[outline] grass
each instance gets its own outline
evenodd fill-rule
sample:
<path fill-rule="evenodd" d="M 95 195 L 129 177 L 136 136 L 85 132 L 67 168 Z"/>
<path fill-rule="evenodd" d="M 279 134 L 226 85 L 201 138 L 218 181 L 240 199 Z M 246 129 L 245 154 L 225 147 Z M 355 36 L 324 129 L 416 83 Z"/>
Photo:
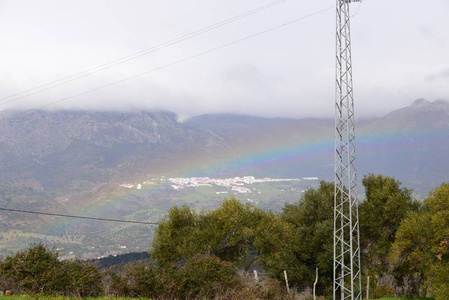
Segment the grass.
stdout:
<path fill-rule="evenodd" d="M 4 296 L 0 297 L 3 299 L 20 300 L 37 300 L 35 299 L 44 300 L 77 300 L 81 299 L 90 300 L 130 300 L 135 299 L 137 298 L 122 297 L 99 297 L 95 298 L 91 297 L 83 298 L 72 297 L 56 296 L 49 296 L 27 295 L 12 295 L 10 296 Z M 151 300 L 153 299 L 147 298 L 138 298 L 140 300 Z"/>
<path fill-rule="evenodd" d="M 435 300 L 435 298 L 378 298 L 380 299 L 375 299 L 378 300 Z"/>
<path fill-rule="evenodd" d="M 37 300 L 35 299 L 44 300 L 77 300 L 81 299 L 90 300 L 131 300 L 135 299 L 144 300 L 153 300 L 148 298 L 140 298 L 118 297 L 119 298 L 111 297 L 101 297 L 93 298 L 95 297 L 79 298 L 75 297 L 53 296 L 48 296 L 28 295 L 13 295 L 9 296 L 2 296 L 1 299 L 22 300 Z M 435 300 L 435 298 L 378 298 L 377 300 Z"/>

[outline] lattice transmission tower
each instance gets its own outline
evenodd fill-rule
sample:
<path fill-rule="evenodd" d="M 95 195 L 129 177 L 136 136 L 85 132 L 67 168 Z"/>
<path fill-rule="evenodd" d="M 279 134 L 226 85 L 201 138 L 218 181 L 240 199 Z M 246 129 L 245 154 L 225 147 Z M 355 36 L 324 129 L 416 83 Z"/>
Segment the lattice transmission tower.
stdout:
<path fill-rule="evenodd" d="M 336 60 L 336 95 L 335 118 L 335 180 L 334 203 L 334 259 L 333 298 L 342 300 L 351 299 L 362 299 L 359 228 L 358 213 L 358 201 L 356 167 L 356 158 L 355 137 L 352 68 L 350 30 L 350 14 L 349 7 L 351 2 L 358 2 L 362 0 L 337 0 Z"/>

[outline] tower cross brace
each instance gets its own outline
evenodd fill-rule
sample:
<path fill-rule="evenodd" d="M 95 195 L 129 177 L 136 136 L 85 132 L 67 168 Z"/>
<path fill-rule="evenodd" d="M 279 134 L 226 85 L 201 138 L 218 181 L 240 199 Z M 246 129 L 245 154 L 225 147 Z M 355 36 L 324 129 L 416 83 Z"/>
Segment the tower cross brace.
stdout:
<path fill-rule="evenodd" d="M 335 113 L 335 176 L 334 205 L 334 239 L 333 286 L 333 299 L 346 300 L 346 299 L 357 300 L 362 299 L 359 228 L 358 211 L 358 201 L 356 167 L 356 158 L 354 112 L 351 48 L 350 29 L 350 17 L 349 6 L 351 2 L 360 2 L 360 0 L 337 0 L 336 37 L 336 90 Z"/>

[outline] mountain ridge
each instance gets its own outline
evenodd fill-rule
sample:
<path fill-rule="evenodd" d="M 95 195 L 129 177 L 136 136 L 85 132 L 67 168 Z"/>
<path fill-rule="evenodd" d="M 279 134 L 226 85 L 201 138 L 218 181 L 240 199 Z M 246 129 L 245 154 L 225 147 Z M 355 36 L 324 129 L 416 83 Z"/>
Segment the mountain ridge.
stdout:
<path fill-rule="evenodd" d="M 276 146 L 293 149 L 319 141 L 323 144 L 319 151 L 334 151 L 328 147 L 333 145 L 334 121 L 330 119 L 308 118 L 304 119 L 272 118 L 226 114 L 202 115 L 180 122 L 173 112 L 150 112 L 146 111 L 126 112 L 57 111 L 53 112 L 39 110 L 28 112 L 12 111 L 0 112 L 0 147 L 1 181 L 5 184 L 21 185 L 61 196 L 67 190 L 72 192 L 92 189 L 98 184 L 138 179 L 146 176 L 167 175 L 184 175 L 189 165 L 197 164 L 197 175 L 207 175 L 208 167 L 215 162 L 231 157 L 237 162 L 239 158 L 248 160 L 248 168 L 241 170 L 264 174 L 281 176 L 274 164 L 278 159 L 272 150 L 273 168 L 264 170 L 251 165 L 251 154 L 256 153 L 268 153 Z M 409 180 L 409 174 L 388 167 L 400 168 L 388 149 L 395 142 L 404 143 L 404 151 L 414 147 L 419 151 L 407 158 L 411 164 L 420 159 L 428 163 L 430 158 L 424 151 L 430 151 L 432 157 L 440 157 L 446 155 L 449 126 L 449 102 L 441 100 L 430 102 L 424 99 L 417 99 L 412 105 L 393 111 L 381 118 L 357 122 L 359 149 L 359 169 L 362 173 L 383 171 L 406 182 L 414 182 L 416 178 Z M 332 171 L 329 167 L 333 161 L 333 155 L 328 155 L 323 161 L 317 162 L 315 167 L 304 156 L 292 160 L 300 167 L 306 162 L 311 173 L 316 168 L 316 174 L 303 174 L 292 169 L 286 170 L 285 176 L 317 176 L 332 181 Z M 369 143 L 377 138 L 377 156 L 369 151 Z M 238 175 L 229 167 L 224 167 L 222 172 L 215 175 Z M 408 163 L 404 161 L 404 169 Z M 429 164 L 438 167 L 436 163 Z M 417 168 L 422 170 L 424 165 Z"/>
<path fill-rule="evenodd" d="M 248 176 L 279 178 L 317 177 L 322 180 L 333 181 L 334 163 L 334 119 L 298 119 L 268 118 L 228 114 L 202 115 L 180 122 L 175 113 L 138 111 L 130 112 L 49 111 L 13 112 L 0 112 L 0 207 L 18 209 L 135 220 L 159 221 L 173 205 L 189 204 L 196 208 L 209 209 L 223 199 L 221 188 L 174 189 L 165 177 L 195 177 L 228 178 Z M 370 173 L 392 176 L 403 182 L 403 186 L 413 189 L 416 197 L 421 199 L 427 196 L 429 190 L 448 180 L 449 159 L 449 102 L 417 100 L 412 105 L 392 112 L 381 118 L 357 121 L 357 169 L 360 179 Z M 65 248 L 64 255 L 70 258 L 74 251 L 80 255 L 99 256 L 140 250 L 152 238 L 152 232 L 145 227 L 135 225 L 125 226 L 79 221 L 59 221 L 45 216 L 1 213 L 0 252 L 10 251 L 31 243 L 45 242 L 55 247 Z M 284 202 L 299 199 L 302 191 L 315 184 L 306 180 L 281 186 L 264 185 L 262 194 L 240 195 L 242 201 L 262 195 L 266 209 L 281 209 Z M 123 188 L 123 184 L 148 182 L 142 190 Z M 124 243 L 130 248 L 122 248 Z"/>

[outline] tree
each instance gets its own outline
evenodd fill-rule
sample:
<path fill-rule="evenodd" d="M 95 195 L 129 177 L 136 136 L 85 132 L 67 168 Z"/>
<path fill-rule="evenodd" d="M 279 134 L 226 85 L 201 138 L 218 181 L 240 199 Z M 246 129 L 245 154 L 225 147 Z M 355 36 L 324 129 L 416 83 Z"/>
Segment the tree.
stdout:
<path fill-rule="evenodd" d="M 449 300 L 449 264 L 446 260 L 446 262 L 442 262 L 438 261 L 434 267 L 434 277 L 431 290 L 432 290 L 433 294 L 437 300 Z"/>
<path fill-rule="evenodd" d="M 257 261 L 270 275 L 280 277 L 282 269 L 280 262 L 285 256 L 292 237 L 291 226 L 274 213 L 266 212 L 249 204 L 242 204 L 234 198 L 224 201 L 220 207 L 212 211 L 197 213 L 185 205 L 181 208 L 175 207 L 169 210 L 168 218 L 159 224 L 151 249 L 151 257 L 159 267 L 157 272 L 162 272 L 167 280 L 166 286 L 175 286 L 172 295 L 182 298 L 191 298 L 203 296 L 212 297 L 214 292 L 224 294 L 226 289 L 239 291 L 243 288 L 241 278 L 236 274 L 239 269 L 249 270 Z"/>
<path fill-rule="evenodd" d="M 244 205 L 234 199 L 224 201 L 219 208 L 204 215 L 200 226 L 203 237 L 203 243 L 208 245 L 211 254 L 216 256 L 225 261 L 233 262 L 239 268 L 243 268 L 247 270 L 257 261 L 268 271 L 276 270 L 276 265 L 273 260 L 279 260 L 287 246 L 291 238 L 291 227 L 277 215 L 273 213 L 265 212 L 258 208 L 254 207 L 249 204 Z"/>
<path fill-rule="evenodd" d="M 432 252 L 432 248 L 433 232 L 431 224 L 431 218 L 429 212 L 411 212 L 402 222 L 396 234 L 396 238 L 392 248 L 391 256 L 391 261 L 394 268 L 394 274 L 397 286 L 401 288 L 404 295 L 412 297 L 419 297 L 421 293 L 422 287 L 426 288 L 431 269 L 435 256 Z"/>
<path fill-rule="evenodd" d="M 436 258 L 433 262 L 432 285 L 431 289 L 438 300 L 449 300 L 449 183 L 443 183 L 441 186 L 433 190 L 425 201 L 425 203 L 429 208 L 429 212 L 431 216 L 431 227 L 432 225 L 434 235 L 432 252 L 434 253 Z"/>
<path fill-rule="evenodd" d="M 160 223 L 156 230 L 156 233 L 150 250 L 152 260 L 156 261 L 161 266 L 168 266 L 175 267 L 177 263 L 185 261 L 195 253 L 202 252 L 200 249 L 203 245 L 194 242 L 195 237 L 194 236 L 197 224 L 199 221 L 199 216 L 187 206 L 180 208 L 175 206 L 170 209 L 168 214 L 168 218 Z"/>
<path fill-rule="evenodd" d="M 311 285 L 315 278 L 315 268 L 318 267 L 320 274 L 320 283 L 324 286 L 330 287 L 332 285 L 333 259 L 333 214 L 334 192 L 334 184 L 329 182 L 321 181 L 317 189 L 312 188 L 306 191 L 298 202 L 294 204 L 289 204 L 285 206 L 282 216 L 283 220 L 291 224 L 294 229 L 294 239 L 291 246 L 290 257 L 285 260 L 286 268 L 289 273 L 289 280 L 298 285 Z"/>
<path fill-rule="evenodd" d="M 446 299 L 449 292 L 449 287 L 446 280 L 449 278 L 449 273 L 447 270 L 449 263 L 449 184 L 443 183 L 441 186 L 431 191 L 428 198 L 424 200 L 424 205 L 423 209 L 417 212 L 411 212 L 402 222 L 396 234 L 396 238 L 392 248 L 391 258 L 397 269 L 401 271 L 400 275 L 405 279 L 404 286 L 410 296 L 419 296 L 426 297 L 429 291 L 433 291 L 437 299 Z"/>
<path fill-rule="evenodd" d="M 368 274 L 376 276 L 379 282 L 393 273 L 388 257 L 392 245 L 395 239 L 395 235 L 402 221 L 409 212 L 417 208 L 417 203 L 412 200 L 412 191 L 406 188 L 402 187 L 400 182 L 393 178 L 380 175 L 369 174 L 363 178 L 362 182 L 365 188 L 365 200 L 359 205 L 360 234 L 363 257 L 363 265 Z"/>
<path fill-rule="evenodd" d="M 257 261 L 269 268 L 275 268 L 272 257 L 279 257 L 289 243 L 291 236 L 291 227 L 274 213 L 266 212 L 249 204 L 244 205 L 235 199 L 223 200 L 222 205 L 216 210 L 200 213 L 193 212 L 186 206 L 180 208 L 174 207 L 169 212 L 168 219 L 160 223 L 156 231 L 156 235 L 152 245 L 151 252 L 152 258 L 161 266 L 179 267 L 183 265 L 192 257 L 199 254 L 219 257 L 220 260 L 234 264 L 238 268 L 243 268 L 247 270 Z"/>
<path fill-rule="evenodd" d="M 238 268 L 243 267 L 248 269 L 251 264 L 250 253 L 254 248 L 254 244 L 257 233 L 257 227 L 265 213 L 259 209 L 255 208 L 248 204 L 244 206 L 234 198 L 230 200 L 225 200 L 219 208 L 206 214 L 202 215 L 199 227 L 201 237 L 200 238 L 201 242 L 208 247 L 207 253 L 218 257 L 224 261 L 233 262 Z"/>
<path fill-rule="evenodd" d="M 443 183 L 441 186 L 431 191 L 429 197 L 425 200 L 425 204 L 428 208 L 428 210 L 431 215 L 431 220 L 432 226 L 434 230 L 436 240 L 434 246 L 434 251 L 441 254 L 447 255 L 448 251 L 447 242 L 449 238 L 449 183 Z"/>

